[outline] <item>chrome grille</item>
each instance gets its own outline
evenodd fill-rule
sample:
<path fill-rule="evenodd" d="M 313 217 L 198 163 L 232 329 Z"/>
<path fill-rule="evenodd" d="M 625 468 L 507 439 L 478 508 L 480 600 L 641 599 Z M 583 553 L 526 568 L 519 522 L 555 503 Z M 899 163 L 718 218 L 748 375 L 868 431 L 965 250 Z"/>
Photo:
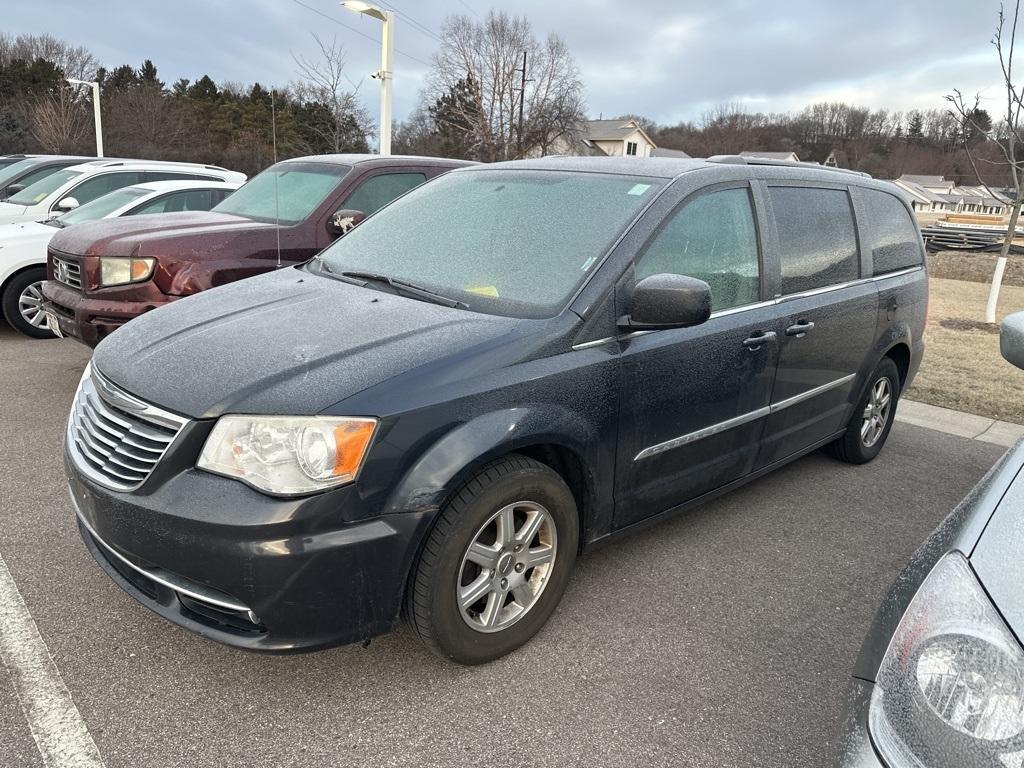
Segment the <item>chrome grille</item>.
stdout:
<path fill-rule="evenodd" d="M 76 395 L 67 427 L 67 441 L 76 466 L 94 481 L 111 489 L 123 491 L 133 490 L 145 481 L 188 420 L 148 404 L 125 392 L 101 376 L 89 366 L 84 374 Z"/>
<path fill-rule="evenodd" d="M 53 263 L 53 269 L 54 279 L 71 287 L 80 290 L 82 289 L 82 285 L 81 264 L 69 261 L 52 255 Z"/>

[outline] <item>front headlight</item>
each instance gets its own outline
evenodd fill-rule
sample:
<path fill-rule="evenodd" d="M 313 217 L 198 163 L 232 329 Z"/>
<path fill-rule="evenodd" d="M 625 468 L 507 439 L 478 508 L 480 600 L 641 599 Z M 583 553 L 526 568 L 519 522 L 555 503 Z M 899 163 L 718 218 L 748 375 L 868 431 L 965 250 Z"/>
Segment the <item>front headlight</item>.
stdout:
<path fill-rule="evenodd" d="M 197 465 L 201 469 L 241 480 L 262 491 L 278 495 L 301 495 L 326 489 L 353 481 L 362 465 L 376 428 L 377 420 L 372 418 L 329 417 L 247 416 L 232 415 L 221 417 L 206 441 Z"/>
<path fill-rule="evenodd" d="M 877 749 L 891 768 L 939 768 L 943 766 L 995 766 L 1017 768 L 1024 766 L 1024 652 L 987 596 L 963 555 L 953 552 L 942 559 L 924 581 L 901 620 L 882 661 L 872 697 L 869 714 L 870 730 Z"/>
<path fill-rule="evenodd" d="M 150 278 L 154 270 L 156 261 L 154 258 L 141 258 L 113 257 L 101 256 L 100 261 L 100 286 L 106 287 L 141 282 Z"/>

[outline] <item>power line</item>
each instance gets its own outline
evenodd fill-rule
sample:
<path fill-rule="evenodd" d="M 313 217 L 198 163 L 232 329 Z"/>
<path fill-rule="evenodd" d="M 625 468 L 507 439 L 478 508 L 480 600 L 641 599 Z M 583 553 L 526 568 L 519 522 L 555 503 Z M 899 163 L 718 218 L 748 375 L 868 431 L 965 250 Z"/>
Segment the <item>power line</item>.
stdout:
<path fill-rule="evenodd" d="M 427 26 L 419 22 L 401 10 L 391 2 L 387 2 L 380 0 L 385 7 L 393 11 L 400 16 L 411 25 L 414 30 L 422 33 L 437 42 L 442 42 L 442 38 Z"/>
<path fill-rule="evenodd" d="M 464 0 L 458 0 L 460 4 L 468 10 L 472 14 L 478 18 L 480 17 L 476 10 L 471 6 Z"/>
<path fill-rule="evenodd" d="M 376 44 L 380 42 L 373 37 L 307 4 L 301 0 L 292 0 L 297 4 L 327 19 Z M 409 59 L 428 67 L 432 65 L 422 59 L 395 48 L 395 52 Z"/>

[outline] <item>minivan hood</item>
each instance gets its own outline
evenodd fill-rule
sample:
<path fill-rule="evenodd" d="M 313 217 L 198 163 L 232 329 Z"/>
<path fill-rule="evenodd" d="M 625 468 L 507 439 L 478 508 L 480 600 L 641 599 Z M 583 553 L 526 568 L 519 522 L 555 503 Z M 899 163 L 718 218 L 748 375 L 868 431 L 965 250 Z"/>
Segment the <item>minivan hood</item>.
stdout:
<path fill-rule="evenodd" d="M 291 267 L 199 293 L 138 317 L 107 337 L 95 350 L 93 363 L 102 374 L 129 392 L 158 406 L 195 418 L 214 417 L 226 413 L 314 414 L 356 393 L 443 356 L 490 342 L 516 328 L 517 320 L 453 309 L 358 286 Z"/>
<path fill-rule="evenodd" d="M 236 233 L 266 229 L 272 229 L 273 225 L 230 214 L 210 212 L 180 212 L 119 217 L 79 223 L 62 231 L 50 244 L 54 250 L 73 255 L 103 255 L 112 256 L 151 255 L 160 256 L 160 241 L 175 239 L 175 253 L 180 253 L 181 248 L 178 242 L 183 238 L 193 237 L 201 241 L 211 235 Z"/>
<path fill-rule="evenodd" d="M 1024 639 L 1024 439 L 1008 453 L 1006 460 L 1019 468 L 1016 476 L 1009 484 L 970 557 L 972 567 L 1000 612 L 1018 638 Z"/>

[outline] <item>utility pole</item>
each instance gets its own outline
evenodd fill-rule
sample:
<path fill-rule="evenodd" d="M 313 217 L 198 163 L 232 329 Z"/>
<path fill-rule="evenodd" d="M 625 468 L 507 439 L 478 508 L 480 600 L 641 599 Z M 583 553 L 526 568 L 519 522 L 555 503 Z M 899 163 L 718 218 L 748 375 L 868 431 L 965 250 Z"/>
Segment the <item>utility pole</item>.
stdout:
<path fill-rule="evenodd" d="M 527 51 L 524 49 L 522 68 L 513 71 L 521 72 L 521 84 L 519 98 L 519 108 L 517 138 L 518 140 L 518 156 L 521 160 L 524 154 L 524 143 L 523 139 L 524 121 L 524 109 L 527 66 Z"/>
<path fill-rule="evenodd" d="M 71 84 L 91 86 L 94 115 L 95 136 L 97 157 L 104 157 L 100 101 L 100 82 L 91 82 L 68 78 L 67 82 Z"/>

